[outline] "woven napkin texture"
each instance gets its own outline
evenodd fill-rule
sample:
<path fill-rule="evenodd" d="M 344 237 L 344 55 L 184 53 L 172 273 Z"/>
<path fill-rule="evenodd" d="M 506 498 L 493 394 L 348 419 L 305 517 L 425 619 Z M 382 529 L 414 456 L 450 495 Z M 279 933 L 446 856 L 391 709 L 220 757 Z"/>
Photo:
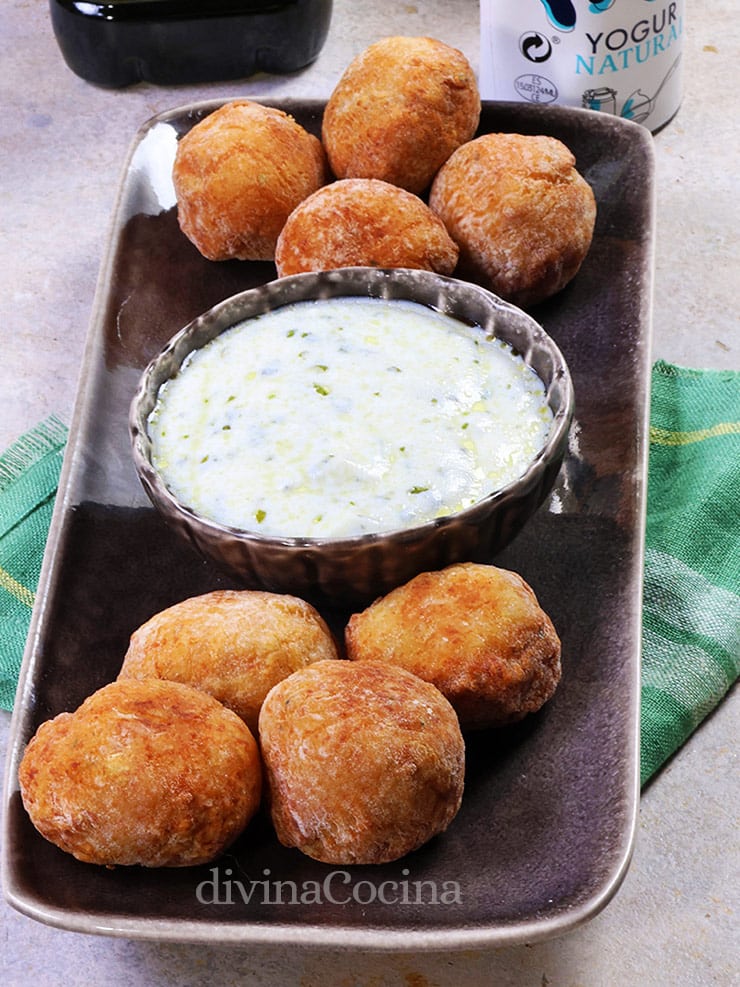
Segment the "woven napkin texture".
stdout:
<path fill-rule="evenodd" d="M 11 710 L 38 582 L 44 549 L 51 519 L 67 435 L 67 428 L 55 418 L 49 418 L 24 435 L 0 457 L 0 708 Z"/>
<path fill-rule="evenodd" d="M 740 372 L 692 370 L 658 361 L 652 370 L 651 413 L 643 626 L 641 718 L 641 779 L 644 783 L 688 737 L 731 687 L 740 672 Z"/>
<path fill-rule="evenodd" d="M 643 626 L 641 747 L 641 776 L 643 783 L 678 749 L 730 688 L 740 672 L 740 373 L 686 369 L 660 362 L 653 366 Z M 28 628 L 67 434 L 61 422 L 51 418 L 24 436 L 0 458 L 0 708 L 11 709 Z"/>

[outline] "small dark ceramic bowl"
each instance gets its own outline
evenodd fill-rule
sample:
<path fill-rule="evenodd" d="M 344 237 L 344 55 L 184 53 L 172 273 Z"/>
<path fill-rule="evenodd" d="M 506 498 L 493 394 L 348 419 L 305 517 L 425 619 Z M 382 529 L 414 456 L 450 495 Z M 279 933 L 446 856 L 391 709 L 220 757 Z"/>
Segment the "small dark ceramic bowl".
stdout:
<path fill-rule="evenodd" d="M 563 459 L 574 406 L 572 383 L 566 363 L 555 343 L 530 316 L 479 286 L 424 271 L 397 269 L 350 268 L 286 277 L 236 295 L 221 302 L 180 331 L 146 369 L 131 405 L 129 422 L 135 467 L 149 498 L 170 525 L 194 545 L 199 552 L 248 587 L 295 594 L 322 606 L 343 610 L 363 606 L 419 573 L 462 561 L 489 561 L 514 537 L 551 490 Z M 295 302 L 339 296 L 365 296 L 415 301 L 430 306 L 507 342 L 543 380 L 554 420 L 546 443 L 519 479 L 491 493 L 469 508 L 414 527 L 338 539 L 268 536 L 223 525 L 199 515 L 172 495 L 152 464 L 147 422 L 163 383 L 177 373 L 187 355 L 240 321 Z"/>

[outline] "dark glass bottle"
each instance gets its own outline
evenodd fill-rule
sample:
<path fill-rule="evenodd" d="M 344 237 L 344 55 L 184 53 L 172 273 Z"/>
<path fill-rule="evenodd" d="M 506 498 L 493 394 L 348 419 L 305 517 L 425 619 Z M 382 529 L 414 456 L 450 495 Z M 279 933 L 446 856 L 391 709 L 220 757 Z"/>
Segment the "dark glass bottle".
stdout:
<path fill-rule="evenodd" d="M 328 35 L 333 0 L 106 0 L 50 0 L 51 21 L 56 38 L 68 67 L 83 79 L 105 87 L 122 87 L 143 81 L 166 85 L 244 78 L 258 71 L 286 74 L 304 67 L 317 57 Z"/>

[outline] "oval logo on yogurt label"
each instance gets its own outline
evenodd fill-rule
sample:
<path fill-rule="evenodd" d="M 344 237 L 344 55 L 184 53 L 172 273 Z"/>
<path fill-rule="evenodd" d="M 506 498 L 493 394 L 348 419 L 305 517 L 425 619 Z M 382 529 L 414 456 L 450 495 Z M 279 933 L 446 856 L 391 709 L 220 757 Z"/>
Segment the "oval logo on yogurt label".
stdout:
<path fill-rule="evenodd" d="M 555 101 L 558 97 L 558 89 L 552 81 L 538 74 L 524 74 L 514 79 L 514 86 L 518 95 L 522 98 L 534 103 L 541 103 L 546 104 Z"/>

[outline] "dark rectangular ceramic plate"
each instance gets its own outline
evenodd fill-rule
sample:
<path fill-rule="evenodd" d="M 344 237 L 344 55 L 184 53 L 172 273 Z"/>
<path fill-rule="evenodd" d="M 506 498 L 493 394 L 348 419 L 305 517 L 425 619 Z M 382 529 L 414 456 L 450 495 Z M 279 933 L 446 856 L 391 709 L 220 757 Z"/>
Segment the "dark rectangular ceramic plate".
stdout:
<path fill-rule="evenodd" d="M 149 121 L 137 135 L 126 164 L 107 257 L 103 263 L 74 419 L 17 699 L 6 778 L 3 871 L 6 897 L 17 909 L 47 924 L 84 932 L 157 939 L 242 943 L 259 942 L 395 949 L 491 947 L 539 939 L 567 931 L 596 914 L 616 892 L 629 865 L 637 811 L 639 671 L 653 233 L 653 159 L 649 132 L 605 114 L 516 104 L 484 104 L 480 130 L 552 134 L 569 145 L 598 199 L 598 217 L 593 245 L 581 272 L 565 291 L 533 312 L 558 342 L 572 369 L 578 403 L 570 448 L 555 492 L 515 541 L 495 562 L 523 573 L 552 617 L 563 644 L 563 680 L 552 702 L 516 727 L 469 736 L 466 790 L 461 811 L 446 833 L 397 863 L 341 871 L 280 846 L 262 815 L 227 855 L 212 866 L 181 870 L 106 869 L 80 863 L 39 837 L 22 808 L 15 774 L 25 743 L 43 720 L 78 706 L 91 692 L 116 677 L 131 632 L 153 613 L 185 597 L 230 584 L 165 528 L 139 488 L 129 453 L 127 409 L 141 370 L 175 331 L 222 297 L 275 277 L 272 264 L 205 261 L 178 230 L 170 174 L 176 139 L 217 104 L 179 108 Z M 319 132 L 323 103 L 300 101 L 279 104 L 315 134 Z"/>

